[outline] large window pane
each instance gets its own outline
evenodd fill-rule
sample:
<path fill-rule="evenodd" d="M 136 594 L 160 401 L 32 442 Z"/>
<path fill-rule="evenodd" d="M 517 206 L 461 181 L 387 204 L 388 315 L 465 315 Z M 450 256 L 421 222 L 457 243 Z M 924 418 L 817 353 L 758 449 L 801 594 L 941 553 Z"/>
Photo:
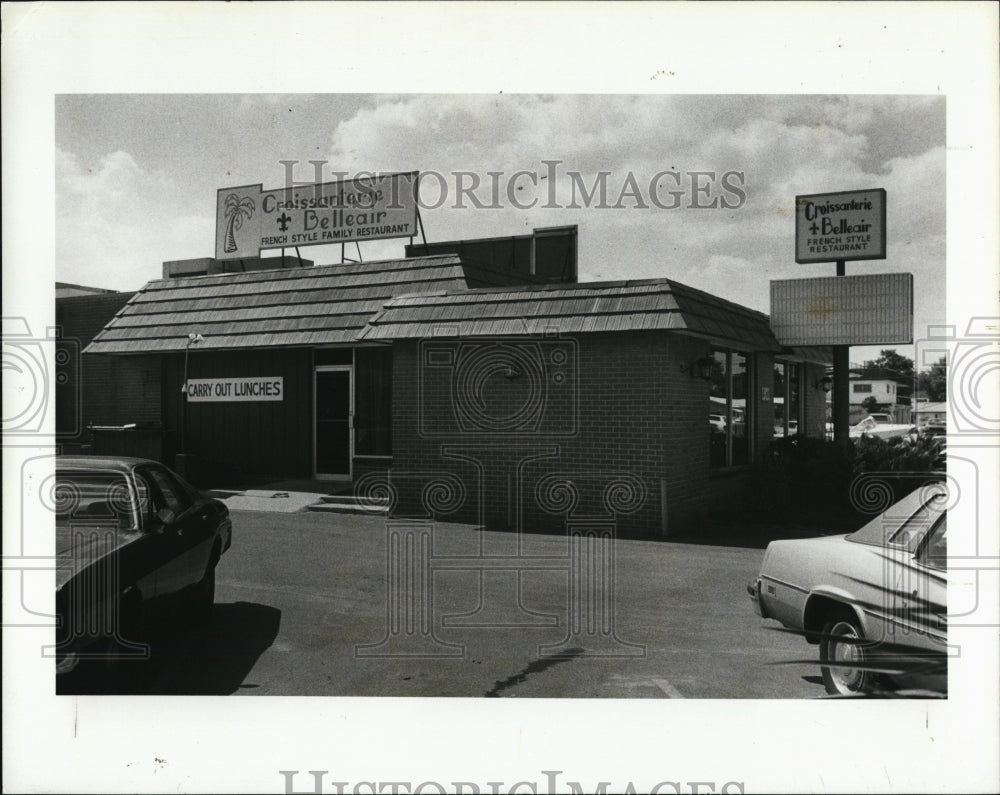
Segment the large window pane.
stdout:
<path fill-rule="evenodd" d="M 731 424 L 732 428 L 731 441 L 732 452 L 731 465 L 740 465 L 749 463 L 748 404 L 748 386 L 749 376 L 747 355 L 740 353 L 731 353 L 730 357 L 731 375 Z"/>
<path fill-rule="evenodd" d="M 745 464 L 749 462 L 749 419 L 748 415 L 749 375 L 749 356 L 743 353 L 716 351 L 713 355 L 713 368 L 710 392 L 710 464 L 712 468 Z"/>
<path fill-rule="evenodd" d="M 802 366 L 801 364 L 789 364 L 788 369 L 788 387 L 787 394 L 788 416 L 789 435 L 795 435 L 799 431 L 800 413 L 800 389 Z"/>
<path fill-rule="evenodd" d="M 392 351 L 390 347 L 378 348 L 357 348 L 355 352 L 355 455 L 391 455 L 392 396 L 391 391 L 392 365 Z"/>
<path fill-rule="evenodd" d="M 776 439 L 786 435 L 786 427 L 785 422 L 787 417 L 786 404 L 786 381 L 785 372 L 786 366 L 784 362 L 778 361 L 773 364 L 773 390 L 772 394 L 774 415 L 773 428 L 773 434 Z"/>

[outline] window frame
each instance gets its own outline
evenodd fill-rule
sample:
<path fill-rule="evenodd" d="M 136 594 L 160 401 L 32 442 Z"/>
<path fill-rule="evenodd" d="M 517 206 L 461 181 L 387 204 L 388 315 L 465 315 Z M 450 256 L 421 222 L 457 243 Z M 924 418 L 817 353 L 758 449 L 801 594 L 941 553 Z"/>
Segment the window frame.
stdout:
<path fill-rule="evenodd" d="M 709 470 L 715 472 L 729 471 L 748 467 L 753 463 L 756 444 L 755 439 L 756 405 L 753 397 L 756 383 L 755 372 L 755 355 L 752 351 L 721 347 L 713 347 L 710 352 L 713 360 L 717 354 L 725 355 L 726 400 L 724 416 L 726 421 L 725 433 L 725 462 L 720 465 L 713 465 L 710 447 L 709 462 Z M 743 423 L 745 427 L 747 449 L 745 462 L 733 463 L 733 426 L 733 355 L 745 357 L 746 392 Z M 709 400 L 709 415 L 715 413 L 713 403 Z M 711 434 L 709 438 L 711 444 Z"/>
<path fill-rule="evenodd" d="M 774 371 L 774 365 L 782 365 L 784 369 L 783 376 L 783 390 L 781 396 L 783 400 L 783 418 L 782 422 L 783 434 L 782 438 L 786 439 L 793 435 L 797 436 L 801 435 L 805 425 L 804 401 L 802 387 L 805 369 L 804 363 L 778 357 L 775 357 L 772 367 L 772 379 Z M 790 411 L 793 380 L 798 388 L 798 392 L 794 415 Z M 796 430 L 794 434 L 790 434 L 790 424 L 793 420 L 796 424 Z M 791 378 L 793 369 L 796 374 L 796 379 Z M 779 396 L 775 392 L 775 397 Z"/>
<path fill-rule="evenodd" d="M 134 469 L 133 476 L 137 479 L 142 478 L 149 492 L 151 504 L 154 509 L 148 519 L 155 524 L 155 518 L 158 511 L 163 508 L 167 508 L 174 512 L 178 518 L 193 508 L 197 502 L 193 494 L 188 491 L 166 468 L 161 466 L 148 465 Z M 166 483 L 172 490 L 175 496 L 179 495 L 181 499 L 179 510 L 175 510 L 169 503 L 163 487 L 155 474 L 161 475 Z"/>

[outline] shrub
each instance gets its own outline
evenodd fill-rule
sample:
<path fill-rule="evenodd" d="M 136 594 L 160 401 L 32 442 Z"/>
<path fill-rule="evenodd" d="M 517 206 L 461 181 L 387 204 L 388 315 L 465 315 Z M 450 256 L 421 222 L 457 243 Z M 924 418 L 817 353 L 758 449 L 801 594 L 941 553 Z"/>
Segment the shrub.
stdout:
<path fill-rule="evenodd" d="M 940 438 L 919 436 L 915 438 L 908 436 L 886 439 L 870 436 L 863 436 L 854 441 L 854 473 L 859 474 L 865 472 L 927 472 L 941 468 L 942 460 Z"/>
<path fill-rule="evenodd" d="M 883 481 L 891 488 L 894 499 L 900 499 L 914 489 L 943 474 L 943 446 L 939 439 L 902 437 L 888 440 L 869 436 L 851 440 L 849 453 L 836 442 L 793 436 L 775 440 L 749 483 L 748 505 L 785 518 L 804 518 L 824 513 L 850 513 L 860 510 L 852 500 L 852 484 L 862 476 L 872 481 L 879 473 L 884 473 Z"/>

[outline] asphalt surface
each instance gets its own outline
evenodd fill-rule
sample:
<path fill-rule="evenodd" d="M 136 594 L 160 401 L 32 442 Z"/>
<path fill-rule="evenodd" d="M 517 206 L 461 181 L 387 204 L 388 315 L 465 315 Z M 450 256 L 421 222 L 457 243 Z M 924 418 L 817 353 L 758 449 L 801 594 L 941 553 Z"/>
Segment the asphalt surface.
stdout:
<path fill-rule="evenodd" d="M 755 615 L 745 588 L 757 573 L 763 554 L 759 548 L 627 539 L 570 543 L 565 535 L 526 535 L 486 532 L 464 525 L 398 525 L 370 515 L 233 511 L 234 542 L 217 569 L 216 603 L 209 624 L 198 628 L 181 619 L 152 633 L 152 658 L 119 666 L 111 679 L 100 664 L 87 664 L 59 684 L 60 691 L 199 695 L 547 697 L 602 698 L 808 698 L 824 696 L 818 666 L 786 663 L 817 658 L 817 648 Z"/>

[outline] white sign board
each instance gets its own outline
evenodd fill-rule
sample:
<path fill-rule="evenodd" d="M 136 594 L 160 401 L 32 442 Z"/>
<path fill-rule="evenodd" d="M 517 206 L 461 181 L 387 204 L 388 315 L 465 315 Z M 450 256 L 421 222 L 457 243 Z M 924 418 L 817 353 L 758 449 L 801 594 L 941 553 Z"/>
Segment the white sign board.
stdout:
<path fill-rule="evenodd" d="M 824 277 L 770 281 L 770 326 L 780 344 L 790 346 L 911 344 L 913 340 L 913 275 L 908 273 Z"/>
<path fill-rule="evenodd" d="M 826 262 L 842 260 L 886 259 L 886 191 L 882 189 L 865 190 L 796 196 L 795 231 L 795 260 L 799 263 Z"/>
<path fill-rule="evenodd" d="M 283 377 L 269 377 L 251 376 L 253 377 L 210 379 L 189 379 L 187 383 L 187 398 L 189 402 L 240 402 L 283 401 Z"/>
<path fill-rule="evenodd" d="M 261 184 L 219 189 L 217 199 L 215 258 L 220 259 L 257 257 L 262 249 L 317 245 L 414 236 L 416 232 L 416 197 L 418 172 L 397 174 L 359 176 L 354 179 L 264 191 Z"/>

